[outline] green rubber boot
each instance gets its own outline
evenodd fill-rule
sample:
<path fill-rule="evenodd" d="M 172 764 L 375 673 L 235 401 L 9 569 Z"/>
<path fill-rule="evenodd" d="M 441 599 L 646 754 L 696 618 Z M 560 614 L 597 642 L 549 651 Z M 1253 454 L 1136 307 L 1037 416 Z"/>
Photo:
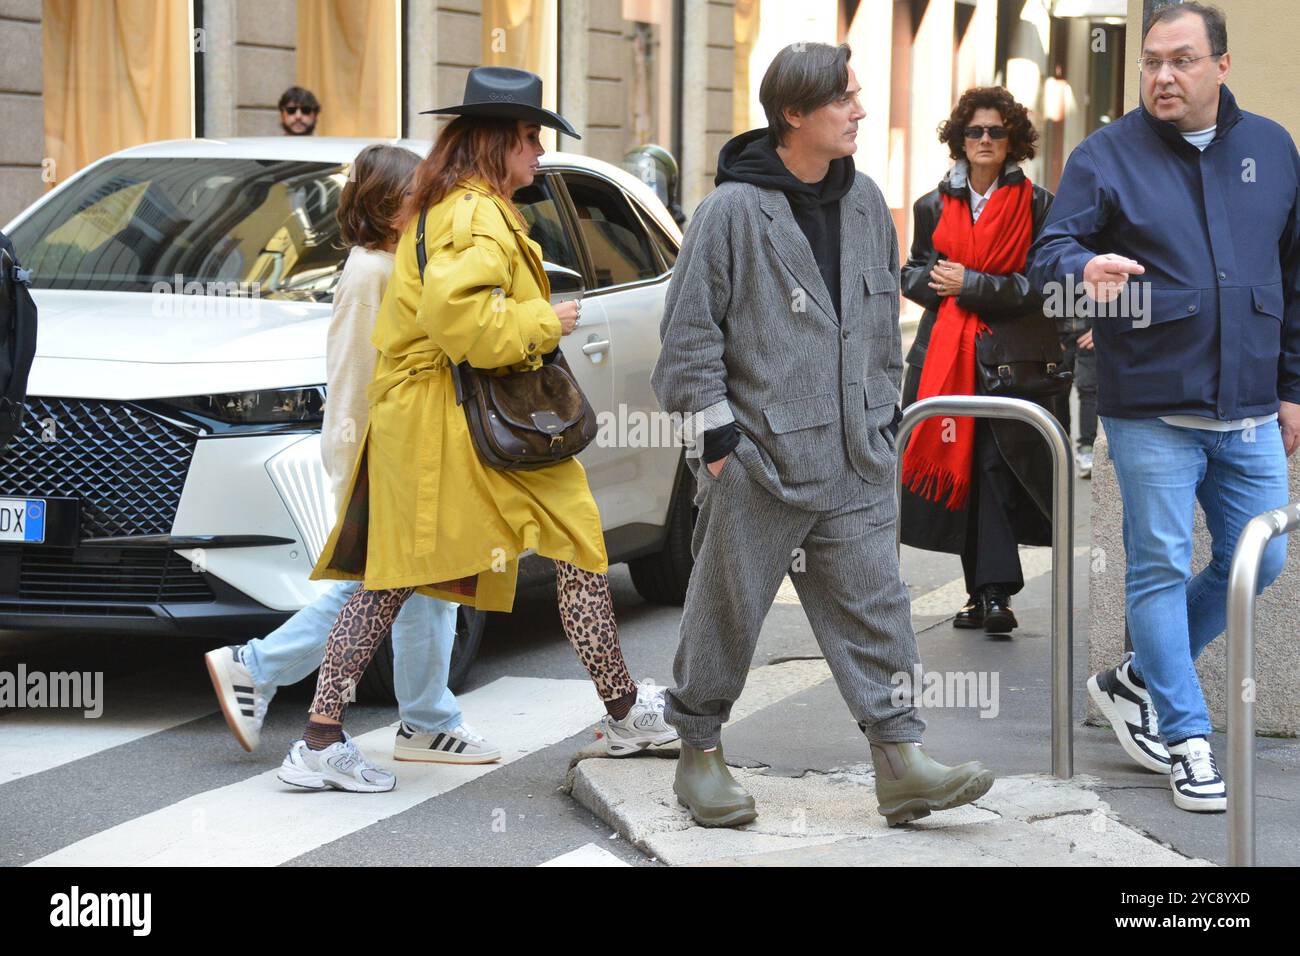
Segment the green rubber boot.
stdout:
<path fill-rule="evenodd" d="M 757 816 L 754 800 L 732 777 L 725 763 L 721 744 L 714 750 L 706 752 L 691 747 L 683 741 L 680 746 L 680 751 L 673 788 L 679 803 L 688 809 L 697 824 L 703 827 L 736 827 L 752 822 Z"/>
<path fill-rule="evenodd" d="M 928 816 L 932 810 L 944 810 L 970 803 L 987 793 L 994 781 L 993 773 L 977 761 L 970 761 L 955 767 L 949 767 L 932 760 L 917 743 L 881 744 L 871 743 L 871 751 L 876 773 L 876 790 L 880 811 L 891 828 Z"/>

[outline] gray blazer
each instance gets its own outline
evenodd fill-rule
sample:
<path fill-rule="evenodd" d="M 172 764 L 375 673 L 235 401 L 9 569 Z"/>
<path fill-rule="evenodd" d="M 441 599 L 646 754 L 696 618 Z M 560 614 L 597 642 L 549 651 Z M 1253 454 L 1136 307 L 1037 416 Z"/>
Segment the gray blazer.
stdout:
<path fill-rule="evenodd" d="M 752 479 L 792 506 L 827 511 L 843 504 L 853 487 L 845 478 L 850 469 L 870 483 L 885 484 L 895 480 L 895 451 L 887 429 L 893 422 L 902 372 L 898 241 L 889 209 L 877 184 L 860 172 L 841 202 L 842 321 L 838 319 L 809 245 L 781 192 L 736 182 L 722 183 L 698 208 L 686 232 L 667 293 L 660 333 L 662 349 L 651 384 L 664 410 L 683 415 L 683 437 L 689 447 L 709 429 L 734 420 L 743 434 L 735 454 Z M 698 449 L 693 448 L 692 467 L 699 468 Z"/>

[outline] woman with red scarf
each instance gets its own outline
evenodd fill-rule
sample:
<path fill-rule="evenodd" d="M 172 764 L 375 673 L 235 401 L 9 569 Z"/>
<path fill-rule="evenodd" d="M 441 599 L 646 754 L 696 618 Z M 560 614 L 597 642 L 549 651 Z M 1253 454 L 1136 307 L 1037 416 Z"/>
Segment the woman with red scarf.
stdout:
<path fill-rule="evenodd" d="M 1043 314 L 1042 299 L 1024 276 L 1027 251 L 1045 220 L 1053 196 L 1029 181 L 1018 164 L 1035 156 L 1037 135 L 1024 108 L 1003 87 L 975 88 L 964 93 L 938 133 L 956 163 L 937 188 L 915 202 L 911 256 L 902 271 L 902 294 L 926 308 L 908 357 L 902 404 L 938 395 L 985 394 L 976 357 L 1011 352 L 1058 362 L 1060 344 L 1053 320 Z M 910 546 L 961 555 L 969 598 L 953 625 L 1004 635 L 1017 626 L 1009 601 L 1024 585 L 1017 544 L 1049 545 L 1051 461 L 1045 445 L 1030 425 L 1012 421 L 933 417 L 914 429 L 903 459 L 902 541 Z M 1060 417 L 1059 396 L 1042 402 Z"/>

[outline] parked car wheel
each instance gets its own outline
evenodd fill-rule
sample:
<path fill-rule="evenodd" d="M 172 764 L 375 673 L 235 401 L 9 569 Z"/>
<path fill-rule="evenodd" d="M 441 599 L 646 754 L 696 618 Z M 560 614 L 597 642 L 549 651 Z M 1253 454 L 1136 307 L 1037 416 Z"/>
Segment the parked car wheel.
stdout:
<path fill-rule="evenodd" d="M 683 471 L 668 517 L 665 544 L 660 552 L 631 560 L 628 564 L 634 586 L 642 598 L 652 603 L 679 606 L 684 604 L 693 562 L 691 547 L 696 513 L 694 498 L 695 482 L 691 473 Z"/>
<path fill-rule="evenodd" d="M 461 689 L 471 670 L 481 645 L 486 623 L 487 613 L 461 605 L 457 617 L 457 631 L 451 657 L 448 685 L 455 693 Z M 393 651 L 390 633 L 380 645 L 358 686 L 358 697 L 374 703 L 394 703 L 396 699 L 393 675 Z"/>

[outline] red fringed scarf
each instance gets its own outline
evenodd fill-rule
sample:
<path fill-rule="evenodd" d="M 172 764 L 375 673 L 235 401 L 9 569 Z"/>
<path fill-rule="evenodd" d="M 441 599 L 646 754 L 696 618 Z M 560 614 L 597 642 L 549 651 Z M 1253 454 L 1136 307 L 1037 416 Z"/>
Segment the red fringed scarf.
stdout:
<path fill-rule="evenodd" d="M 948 259 L 980 272 L 1003 275 L 1023 271 L 1032 237 L 1032 184 L 1027 178 L 1016 185 L 999 187 L 988 200 L 977 223 L 972 223 L 967 196 L 942 195 L 943 212 L 932 236 L 934 248 Z M 911 491 L 938 503 L 946 494 L 948 510 L 964 509 L 969 492 L 974 445 L 974 419 L 967 417 L 948 418 L 930 417 L 915 428 L 903 458 L 902 480 Z M 939 395 L 973 395 L 975 391 L 975 343 L 977 336 L 989 330 L 977 314 L 958 305 L 956 296 L 944 296 L 933 326 L 919 384 L 918 400 Z"/>

